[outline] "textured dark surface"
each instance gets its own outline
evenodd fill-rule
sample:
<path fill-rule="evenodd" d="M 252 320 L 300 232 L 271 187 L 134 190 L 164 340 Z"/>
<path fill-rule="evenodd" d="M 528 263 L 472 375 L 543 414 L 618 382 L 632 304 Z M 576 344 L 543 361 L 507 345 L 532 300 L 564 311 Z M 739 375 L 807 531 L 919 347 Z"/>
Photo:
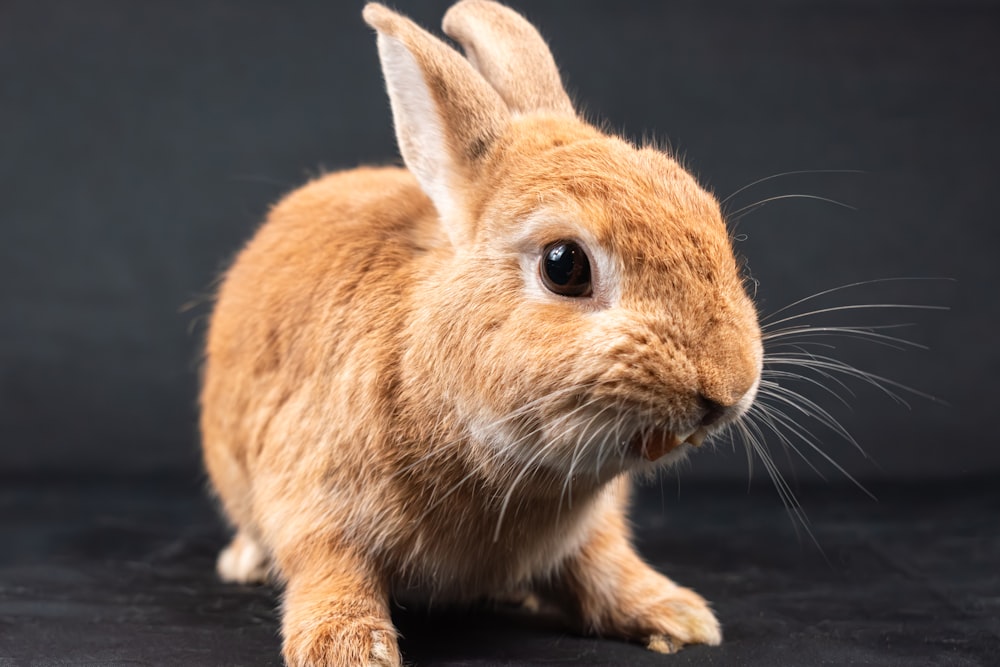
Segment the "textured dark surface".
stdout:
<path fill-rule="evenodd" d="M 1000 659 L 1000 496 L 997 479 L 984 478 L 947 484 L 875 487 L 880 499 L 876 504 L 854 488 L 808 486 L 799 490 L 825 558 L 807 538 L 798 539 L 787 514 L 769 488 L 687 484 L 679 492 L 671 481 L 643 490 L 643 507 L 636 516 L 640 549 L 657 568 L 712 599 L 725 629 L 725 643 L 719 648 L 691 647 L 674 656 L 661 656 L 622 642 L 574 636 L 554 617 L 507 611 L 396 610 L 395 619 L 404 636 L 402 647 L 412 665 L 899 665 L 996 665 Z M 146 479 L 38 480 L 6 480 L 0 489 L 0 665 L 280 665 L 276 595 L 270 588 L 230 586 L 215 581 L 213 559 L 225 536 L 196 482 Z"/>

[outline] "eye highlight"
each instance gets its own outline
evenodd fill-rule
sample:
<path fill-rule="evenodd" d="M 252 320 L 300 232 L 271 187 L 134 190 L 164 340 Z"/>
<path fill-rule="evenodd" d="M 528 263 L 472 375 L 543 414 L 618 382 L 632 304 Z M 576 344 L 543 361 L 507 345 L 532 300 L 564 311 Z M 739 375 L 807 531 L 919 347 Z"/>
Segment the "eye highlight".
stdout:
<path fill-rule="evenodd" d="M 544 249 L 540 262 L 540 276 L 545 287 L 556 294 L 569 297 L 581 297 L 590 296 L 592 292 L 590 261 L 586 253 L 578 243 L 568 240 L 558 240 L 547 245 Z"/>

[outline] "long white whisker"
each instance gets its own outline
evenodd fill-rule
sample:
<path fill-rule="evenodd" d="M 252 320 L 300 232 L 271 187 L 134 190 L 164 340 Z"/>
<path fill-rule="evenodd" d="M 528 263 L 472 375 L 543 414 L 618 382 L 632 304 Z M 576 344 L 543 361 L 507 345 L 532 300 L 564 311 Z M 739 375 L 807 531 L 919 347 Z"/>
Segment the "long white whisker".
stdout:
<path fill-rule="evenodd" d="M 833 199 L 816 195 L 804 194 L 784 194 L 770 197 L 740 208 L 728 215 L 729 219 L 734 221 L 745 215 L 750 213 L 771 202 L 787 199 L 805 199 L 821 201 L 832 204 L 851 210 L 857 210 L 856 207 L 847 204 Z"/>
<path fill-rule="evenodd" d="M 748 493 L 749 491 L 753 476 L 753 455 L 750 447 L 744 447 L 744 451 L 746 455 L 748 466 Z M 745 441 L 749 441 L 750 437 L 747 427 L 744 423 L 744 419 L 741 419 L 732 424 L 734 428 Z M 730 435 L 733 446 L 735 448 L 736 435 L 731 433 Z"/>
<path fill-rule="evenodd" d="M 761 318 L 762 324 L 781 313 L 789 310 L 803 303 L 837 292 L 857 287 L 887 283 L 911 281 L 951 281 L 952 279 L 946 278 L 924 277 L 888 277 L 854 282 L 827 289 L 800 299 L 778 309 Z"/>
<path fill-rule="evenodd" d="M 576 385 L 554 391 L 526 404 L 503 418 L 497 420 L 492 424 L 497 425 L 509 422 L 514 418 L 526 415 L 533 408 L 547 401 L 554 400 L 559 397 L 581 391 L 592 384 Z M 443 492 L 432 488 L 431 495 L 436 499 L 422 513 L 417 520 L 423 520 L 449 497 L 472 479 L 482 474 L 482 470 L 477 466 Z M 405 474 L 434 456 L 451 456 L 456 446 L 467 442 L 467 436 L 462 436 L 437 446 L 434 451 L 421 457 L 416 461 L 395 472 L 396 475 Z M 508 448 L 515 448 L 524 441 L 536 436 L 543 431 L 544 427 L 540 425 L 526 431 L 515 440 L 508 444 Z M 497 449 L 487 454 L 487 461 L 491 463 L 501 460 L 507 456 L 505 451 Z M 567 418 L 587 407 L 587 403 L 582 403 L 562 417 Z"/>
<path fill-rule="evenodd" d="M 568 491 L 568 505 L 572 508 L 572 477 L 579 455 L 583 453 L 593 440 L 593 438 L 588 436 L 589 429 L 599 418 L 609 411 L 617 411 L 618 405 L 606 405 L 589 419 L 585 425 L 579 430 L 573 449 L 573 454 L 569 468 L 560 497 L 559 507 L 561 508 L 563 495 Z M 584 440 L 585 436 L 589 439 Z"/>
<path fill-rule="evenodd" d="M 769 438 L 776 438 L 787 454 L 794 454 L 821 478 L 826 478 L 817 465 L 830 466 L 874 500 L 875 496 L 822 446 L 823 440 L 810 430 L 808 420 L 813 420 L 849 443 L 866 457 L 866 452 L 838 419 L 813 398 L 790 387 L 794 382 L 805 383 L 822 390 L 850 408 L 845 396 L 855 396 L 848 381 L 857 380 L 870 385 L 904 406 L 910 406 L 900 393 L 917 396 L 938 403 L 943 402 L 933 396 L 877 374 L 862 370 L 824 353 L 836 348 L 837 338 L 858 340 L 898 350 L 929 349 L 924 345 L 887 331 L 913 324 L 859 325 L 812 325 L 805 320 L 842 312 L 858 313 L 869 310 L 948 311 L 950 307 L 915 303 L 869 303 L 834 305 L 798 312 L 800 306 L 831 294 L 866 285 L 911 281 L 950 280 L 945 278 L 919 277 L 897 277 L 854 282 L 825 290 L 797 300 L 761 318 L 761 338 L 766 348 L 757 399 L 744 416 L 732 426 L 745 442 L 751 476 L 754 454 L 761 461 L 796 528 L 801 525 L 822 552 L 792 489 L 767 446 Z M 759 202 L 737 210 L 736 215 L 760 206 Z"/>
<path fill-rule="evenodd" d="M 532 468 L 535 462 L 541 458 L 553 445 L 554 439 L 542 447 L 527 461 L 522 465 L 521 470 L 513 480 L 503 498 L 493 538 L 494 544 L 498 541 L 503 521 L 512 496 L 515 489 L 518 484 Z"/>
<path fill-rule="evenodd" d="M 860 451 L 864 453 L 862 448 L 843 426 L 827 411 L 811 400 L 799 393 L 775 383 L 771 383 L 770 390 L 767 396 L 779 401 L 788 406 L 795 409 L 808 417 L 812 417 L 833 431 L 852 444 Z"/>
<path fill-rule="evenodd" d="M 753 434 L 749 442 L 766 470 L 786 510 L 792 519 L 792 523 L 797 533 L 799 524 L 806 531 L 815 543 L 815 538 L 810 530 L 808 518 L 797 499 L 795 494 L 782 475 L 765 446 L 765 439 L 762 432 L 756 422 L 752 420 L 747 422 Z"/>
<path fill-rule="evenodd" d="M 795 340 L 799 338 L 834 336 L 848 338 L 860 339 L 898 349 L 911 348 L 927 350 L 928 346 L 906 339 L 876 332 L 873 327 L 810 326 L 804 325 L 771 332 L 765 332 L 762 336 L 762 340 L 767 341 L 788 338 Z"/>
<path fill-rule="evenodd" d="M 795 170 L 778 173 L 758 179 L 748 184 L 741 187 L 723 199 L 719 204 L 723 206 L 737 195 L 759 184 L 782 177 L 793 175 L 810 174 L 836 174 L 841 173 L 860 174 L 867 173 L 861 170 L 839 169 L 823 169 L 819 170 Z"/>
<path fill-rule="evenodd" d="M 773 406 L 767 406 L 763 408 L 773 420 L 789 430 L 817 453 L 869 497 L 877 501 L 877 497 L 821 448 L 812 437 L 807 437 L 808 432 L 801 428 L 783 412 Z M 773 422 L 767 425 L 780 437 L 779 431 Z M 792 449 L 805 460 L 809 461 L 793 445 Z"/>
<path fill-rule="evenodd" d="M 782 500 L 798 536 L 798 526 L 802 528 L 824 558 L 828 560 L 825 552 L 812 530 L 808 517 L 791 488 L 784 479 L 779 469 L 763 445 L 764 438 L 762 433 L 753 421 L 750 422 L 760 438 L 759 442 L 752 440 L 754 450 L 762 462 Z"/>
<path fill-rule="evenodd" d="M 834 390 L 816 379 L 806 375 L 791 372 L 765 368 L 762 372 L 761 386 L 765 386 L 765 384 L 781 386 L 779 381 L 770 378 L 784 379 L 804 382 L 813 385 L 834 397 L 847 408 L 851 407 L 849 402 L 842 396 Z M 847 385 L 838 379 L 832 376 L 827 377 L 845 389 L 852 397 L 854 394 Z M 825 373 L 818 371 L 817 372 L 825 375 Z"/>
<path fill-rule="evenodd" d="M 904 309 L 913 310 L 946 311 L 951 309 L 946 306 L 941 306 L 918 304 L 876 303 L 871 303 L 867 304 L 862 304 L 834 306 L 803 313 L 788 316 L 779 320 L 762 324 L 762 331 L 766 331 L 771 327 L 784 323 L 807 317 L 826 313 L 844 311 L 850 311 L 868 309 Z"/>
<path fill-rule="evenodd" d="M 908 402 L 887 387 L 894 387 L 938 404 L 945 404 L 942 400 L 903 384 L 889 379 L 882 376 L 858 369 L 844 362 L 822 355 L 798 355 L 794 353 L 787 353 L 783 356 L 773 356 L 768 358 L 768 363 L 772 365 L 788 365 L 816 369 L 822 369 L 839 373 L 865 381 L 906 407 L 910 407 Z"/>
<path fill-rule="evenodd" d="M 534 464 L 550 451 L 559 441 L 554 438 L 538 449 L 521 467 L 520 471 L 514 478 L 503 498 L 501 505 L 493 540 L 494 542 L 498 540 L 503 521 L 515 488 L 520 482 L 533 468 Z M 560 417 L 560 421 L 566 422 L 573 416 L 580 411 L 590 407 L 591 403 L 584 403 L 568 413 Z M 605 407 L 602 411 L 608 409 Z"/>
<path fill-rule="evenodd" d="M 826 481 L 826 477 L 807 456 L 806 458 L 790 438 L 778 428 L 774 416 L 775 408 L 762 400 L 755 403 L 751 408 L 752 417 L 756 418 L 772 431 L 786 449 L 790 450 L 800 457 L 820 478 Z M 802 432 L 790 429 L 792 434 L 797 437 L 810 436 L 815 437 L 806 427 L 800 427 Z"/>
<path fill-rule="evenodd" d="M 494 428 L 526 416 L 535 408 L 541 405 L 575 393 L 583 392 L 593 387 L 596 383 L 591 382 L 570 386 L 555 390 L 526 403 L 506 415 L 491 422 L 490 426 Z M 464 434 L 445 442 L 436 445 L 434 449 L 394 472 L 394 476 L 401 476 L 420 466 L 428 460 L 438 456 L 449 455 L 453 447 L 461 445 L 468 440 L 468 434 Z"/>

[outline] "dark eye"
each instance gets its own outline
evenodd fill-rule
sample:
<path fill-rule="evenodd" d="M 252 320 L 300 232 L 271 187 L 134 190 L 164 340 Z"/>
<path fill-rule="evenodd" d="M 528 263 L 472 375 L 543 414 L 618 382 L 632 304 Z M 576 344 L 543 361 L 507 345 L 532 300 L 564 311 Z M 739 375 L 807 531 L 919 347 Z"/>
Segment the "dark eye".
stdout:
<path fill-rule="evenodd" d="M 540 270 L 542 281 L 549 290 L 557 294 L 570 297 L 590 296 L 591 292 L 591 272 L 589 259 L 580 245 L 572 241 L 560 240 L 546 245 L 541 259 Z"/>

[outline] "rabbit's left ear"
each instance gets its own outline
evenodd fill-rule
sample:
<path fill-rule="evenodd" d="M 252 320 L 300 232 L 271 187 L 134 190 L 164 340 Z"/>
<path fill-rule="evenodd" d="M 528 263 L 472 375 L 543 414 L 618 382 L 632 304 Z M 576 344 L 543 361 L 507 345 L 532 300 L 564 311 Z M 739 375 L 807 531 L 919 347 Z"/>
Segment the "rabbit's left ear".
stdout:
<path fill-rule="evenodd" d="M 485 158 L 509 121 L 510 113 L 499 95 L 459 53 L 406 18 L 377 3 L 370 3 L 364 8 L 363 17 L 378 32 L 377 45 L 391 105 L 398 145 L 405 163 L 436 207 L 443 226 L 453 244 L 458 245 L 470 239 L 472 232 L 463 210 L 463 199 L 470 186 L 474 185 Z"/>
<path fill-rule="evenodd" d="M 443 20 L 443 31 L 461 44 L 469 61 L 498 92 L 513 113 L 543 112 L 575 116 L 573 105 L 562 84 L 558 70 L 550 50 L 535 27 L 514 10 L 490 0 L 462 0 L 449 9 Z"/>

